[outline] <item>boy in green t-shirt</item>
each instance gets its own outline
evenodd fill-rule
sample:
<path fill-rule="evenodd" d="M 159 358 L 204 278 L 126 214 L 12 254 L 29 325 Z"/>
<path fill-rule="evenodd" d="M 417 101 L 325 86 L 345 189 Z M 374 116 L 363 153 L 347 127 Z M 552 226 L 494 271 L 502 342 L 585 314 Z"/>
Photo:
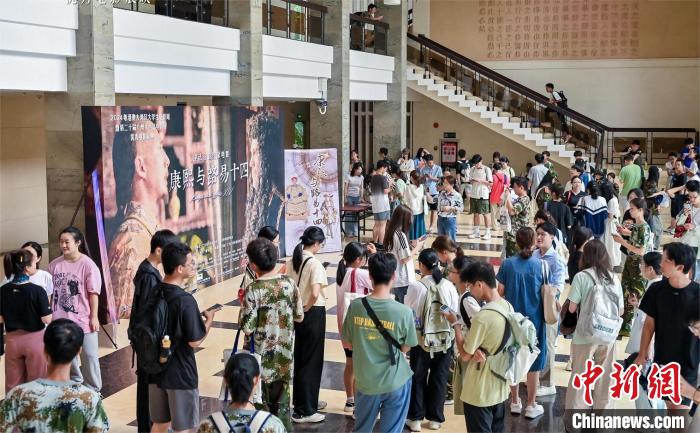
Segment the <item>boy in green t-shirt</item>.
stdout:
<path fill-rule="evenodd" d="M 460 277 L 468 286 L 472 295 L 478 301 L 487 303 L 472 319 L 472 324 L 461 351 L 461 360 L 468 364 L 463 376 L 462 391 L 460 397 L 463 403 L 467 432 L 504 432 L 504 424 L 506 405 L 510 390 L 507 382 L 493 374 L 487 364 L 485 352 L 492 354 L 497 351 L 505 332 L 506 320 L 497 312 L 483 309 L 491 303 L 497 303 L 512 311 L 510 304 L 499 295 L 493 266 L 487 263 L 476 262 L 463 271 Z"/>
<path fill-rule="evenodd" d="M 372 432 L 378 415 L 381 411 L 381 417 L 379 431 L 390 433 L 400 433 L 403 429 L 410 403 L 412 371 L 404 355 L 412 347 L 418 344 L 413 314 L 410 308 L 394 300 L 390 293 L 394 282 L 397 263 L 396 257 L 390 253 L 376 253 L 369 261 L 369 272 L 373 287 L 373 292 L 365 298 L 355 300 L 349 305 L 342 329 L 343 340 L 349 342 L 353 348 L 353 361 L 355 373 L 355 408 L 356 422 L 353 432 Z M 399 346 L 400 350 L 382 336 L 361 300 L 366 298 L 370 309 Z"/>

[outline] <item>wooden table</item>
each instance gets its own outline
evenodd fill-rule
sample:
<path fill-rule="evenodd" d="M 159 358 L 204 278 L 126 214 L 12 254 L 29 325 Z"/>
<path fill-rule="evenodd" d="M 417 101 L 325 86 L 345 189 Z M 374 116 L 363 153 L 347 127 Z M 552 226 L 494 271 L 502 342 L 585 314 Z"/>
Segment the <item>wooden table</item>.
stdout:
<path fill-rule="evenodd" d="M 358 239 L 360 233 L 366 233 L 366 219 L 371 213 L 371 204 L 364 204 L 350 205 L 346 204 L 340 207 L 341 215 L 340 219 L 341 221 L 341 229 L 344 235 L 345 234 L 344 225 L 345 222 L 352 223 L 357 223 Z"/>

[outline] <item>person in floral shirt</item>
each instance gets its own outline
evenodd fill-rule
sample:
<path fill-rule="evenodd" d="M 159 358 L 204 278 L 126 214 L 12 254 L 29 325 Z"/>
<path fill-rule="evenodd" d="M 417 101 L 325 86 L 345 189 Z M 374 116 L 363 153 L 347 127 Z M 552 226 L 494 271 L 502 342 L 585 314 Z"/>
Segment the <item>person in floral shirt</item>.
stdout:
<path fill-rule="evenodd" d="M 630 201 L 630 214 L 634 220 L 634 224 L 629 228 L 620 225 L 617 229 L 618 233 L 613 235 L 615 241 L 627 248 L 628 252 L 622 273 L 621 282 L 625 298 L 625 308 L 623 316 L 623 325 L 619 335 L 625 336 L 629 336 L 634 307 L 629 303 L 629 295 L 634 292 L 637 299 L 641 299 L 645 292 L 646 283 L 639 270 L 643 255 L 647 252 L 647 248 L 650 238 L 651 230 L 648 224 L 644 221 L 645 202 L 643 198 L 635 198 Z M 622 236 L 630 236 L 626 241 Z"/>
<path fill-rule="evenodd" d="M 302 322 L 304 314 L 300 292 L 293 280 L 287 276 L 274 272 L 279 253 L 277 248 L 269 239 L 257 238 L 248 245 L 246 251 L 250 261 L 250 265 L 258 277 L 246 290 L 239 325 L 245 334 L 253 337 L 255 353 L 261 354 L 262 373 L 261 373 L 263 401 L 261 408 L 279 417 L 287 430 L 293 431 L 290 408 L 290 386 L 294 348 L 293 342 L 294 322 Z"/>
<path fill-rule="evenodd" d="M 515 235 L 520 228 L 528 226 L 529 222 L 530 203 L 530 199 L 527 194 L 527 190 L 528 180 L 523 177 L 516 177 L 511 180 L 512 186 L 512 191 L 516 196 L 516 200 L 506 199 L 504 204 L 508 210 L 511 220 L 511 230 L 504 232 L 504 244 L 505 258 L 508 258 L 518 253 L 519 249 L 516 242 Z"/>

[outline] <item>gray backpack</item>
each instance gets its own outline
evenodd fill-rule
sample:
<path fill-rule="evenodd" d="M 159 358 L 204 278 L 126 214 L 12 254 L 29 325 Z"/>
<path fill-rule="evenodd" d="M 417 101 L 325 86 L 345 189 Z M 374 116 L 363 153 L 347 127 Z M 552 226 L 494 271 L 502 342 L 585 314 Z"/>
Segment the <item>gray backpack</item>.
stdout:
<path fill-rule="evenodd" d="M 451 347 L 455 336 L 454 330 L 449 322 L 440 312 L 440 307 L 445 304 L 447 297 L 444 291 L 449 290 L 441 280 L 440 284 L 433 284 L 429 286 L 421 282 L 427 288 L 422 317 L 422 326 L 420 342 L 423 349 L 431 354 L 438 352 L 442 352 L 446 353 Z"/>
<path fill-rule="evenodd" d="M 614 341 L 617 337 L 623 322 L 619 312 L 621 293 L 617 290 L 616 281 L 600 280 L 591 269 L 582 271 L 591 278 L 593 285 L 585 299 L 581 301 L 580 312 L 576 328 L 578 335 L 590 340 L 593 344 L 606 345 Z"/>

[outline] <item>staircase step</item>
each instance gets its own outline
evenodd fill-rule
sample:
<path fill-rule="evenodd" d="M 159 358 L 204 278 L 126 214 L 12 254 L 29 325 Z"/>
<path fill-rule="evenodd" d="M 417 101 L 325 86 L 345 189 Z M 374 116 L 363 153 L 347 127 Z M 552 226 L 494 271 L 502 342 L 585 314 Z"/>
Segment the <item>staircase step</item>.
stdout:
<path fill-rule="evenodd" d="M 536 128 L 531 128 L 531 131 L 534 133 L 544 133 L 544 129 L 539 127 L 534 127 Z"/>
<path fill-rule="evenodd" d="M 482 112 L 486 111 L 488 107 L 485 105 L 477 105 L 470 107 L 470 111 L 475 112 Z"/>
<path fill-rule="evenodd" d="M 476 96 L 471 95 L 467 97 L 468 100 L 481 101 L 483 100 L 481 98 Z"/>
<path fill-rule="evenodd" d="M 501 111 L 499 114 L 500 117 L 506 117 L 511 118 L 513 116 L 512 113 L 505 111 Z"/>
<path fill-rule="evenodd" d="M 515 129 L 520 127 L 520 122 L 505 122 L 503 126 L 504 129 Z"/>
<path fill-rule="evenodd" d="M 508 118 L 507 117 L 503 117 L 499 115 L 497 115 L 491 119 L 491 122 L 495 124 L 505 124 L 508 120 Z"/>
<path fill-rule="evenodd" d="M 462 107 L 472 107 L 476 106 L 476 102 L 478 101 L 466 99 L 464 100 L 459 101 L 459 106 Z"/>
<path fill-rule="evenodd" d="M 423 86 L 427 86 L 434 85 L 434 80 L 431 78 L 419 78 L 417 81 L 419 85 Z"/>
<path fill-rule="evenodd" d="M 463 94 L 451 94 L 449 95 L 448 96 L 448 100 L 451 102 L 457 102 L 464 101 L 465 99 L 465 95 Z"/>
<path fill-rule="evenodd" d="M 523 120 L 519 117 L 510 117 L 509 121 L 513 123 L 518 122 L 516 123 L 521 123 L 522 121 Z"/>
<path fill-rule="evenodd" d="M 553 139 L 554 138 L 554 134 L 552 133 L 545 132 L 543 135 L 544 138 L 549 138 Z"/>
<path fill-rule="evenodd" d="M 481 113 L 481 115 L 482 118 L 492 118 L 496 117 L 498 113 L 496 111 L 488 110 L 487 110 Z"/>
<path fill-rule="evenodd" d="M 488 101 L 478 100 L 477 105 L 484 106 L 488 107 L 489 106 L 489 102 Z"/>

